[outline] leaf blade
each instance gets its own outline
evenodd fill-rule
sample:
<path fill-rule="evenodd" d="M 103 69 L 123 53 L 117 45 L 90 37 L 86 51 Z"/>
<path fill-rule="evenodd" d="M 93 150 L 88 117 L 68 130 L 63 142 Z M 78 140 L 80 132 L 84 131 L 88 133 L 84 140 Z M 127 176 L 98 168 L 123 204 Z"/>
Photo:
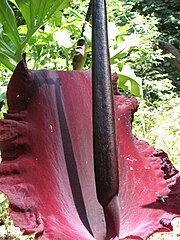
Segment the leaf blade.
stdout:
<path fill-rule="evenodd" d="M 1 63 L 10 70 L 13 71 L 14 71 L 15 67 L 16 67 L 16 63 L 11 61 L 12 60 L 3 54 L 1 52 L 0 55 Z"/>
<path fill-rule="evenodd" d="M 125 65 L 120 73 L 118 73 L 119 78 L 118 83 L 118 87 L 124 89 L 124 90 L 128 90 L 129 92 L 137 97 L 141 97 L 143 96 L 142 87 L 142 79 L 138 77 L 135 75 L 133 70 L 127 65 Z"/>
<path fill-rule="evenodd" d="M 20 39 L 17 27 L 16 20 L 13 10 L 12 10 L 7 1 L 8 0 L 1 0 L 0 9 L 0 22 L 2 23 L 4 31 L 7 35 L 9 39 L 13 42 L 17 49 L 20 45 Z"/>
<path fill-rule="evenodd" d="M 24 1 L 20 0 L 15 0 L 17 5 L 23 16 L 26 22 L 28 29 L 31 29 L 32 25 L 31 27 L 31 20 L 30 15 L 31 17 L 30 13 L 31 15 L 30 8 L 30 1 L 28 0 L 22 0 Z"/>

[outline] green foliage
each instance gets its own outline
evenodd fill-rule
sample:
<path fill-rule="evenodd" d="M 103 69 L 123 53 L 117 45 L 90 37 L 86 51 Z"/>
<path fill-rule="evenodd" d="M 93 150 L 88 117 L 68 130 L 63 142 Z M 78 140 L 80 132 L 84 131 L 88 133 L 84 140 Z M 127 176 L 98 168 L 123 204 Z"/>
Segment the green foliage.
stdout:
<path fill-rule="evenodd" d="M 126 60 L 129 56 L 130 52 L 137 48 L 137 47 L 139 43 L 139 39 L 137 37 L 136 41 L 132 41 L 132 36 L 125 36 L 121 35 L 122 31 L 121 27 L 117 27 L 114 23 L 109 23 L 108 27 L 109 31 L 110 47 L 110 58 L 111 68 L 112 72 L 117 72 L 117 73 L 119 77 L 118 83 L 118 87 L 126 92 L 130 92 L 133 95 L 138 97 L 142 97 L 142 83 L 141 79 L 136 76 L 134 72 L 131 68 L 126 62 Z"/>
<path fill-rule="evenodd" d="M 70 2 L 70 0 L 60 0 L 56 1 L 52 0 L 43 0 L 39 1 L 33 0 L 15 0 L 15 1 L 25 20 L 27 25 L 27 35 L 25 39 L 24 38 L 24 42 L 28 42 L 27 41 L 37 29 L 49 20 L 56 11 L 60 11 L 69 6 Z"/>
<path fill-rule="evenodd" d="M 64 69 L 68 70 L 72 69 L 72 63 L 73 49 L 75 48 L 77 40 L 80 38 L 86 12 L 86 7 L 80 14 L 77 10 L 77 5 L 73 5 L 67 9 L 65 9 L 69 4 L 70 1 L 59 0 L 54 2 L 45 0 L 44 1 L 26 0 L 25 1 L 19 0 L 11 0 L 11 3 L 15 4 L 19 11 L 25 19 L 26 25 L 20 25 L 17 29 L 16 16 L 6 0 L 4 0 L 4 5 L 8 10 L 6 16 L 3 10 L 5 8 L 1 8 L 2 38 L 7 34 L 8 40 L 6 41 L 7 49 L 6 55 L 3 46 L 0 50 L 3 55 L 3 64 L 8 68 L 12 70 L 21 58 L 22 51 L 27 51 L 28 66 L 32 69 L 37 69 L 41 67 L 55 69 Z M 120 74 L 119 86 L 123 89 L 128 91 L 137 96 L 141 96 L 141 85 L 136 80 L 136 76 L 128 73 L 124 74 L 121 71 L 124 65 L 123 57 L 126 58 L 133 45 L 128 43 L 122 38 L 118 38 L 119 32 L 117 26 L 114 25 L 114 28 L 117 28 L 116 35 L 113 34 L 114 40 L 114 45 L 110 47 L 112 58 L 111 56 L 112 68 L 116 68 L 118 74 Z M 91 55 L 90 51 L 91 47 L 91 26 L 86 23 L 84 37 L 88 45 L 89 45 L 88 56 L 85 66 L 89 68 L 91 65 Z M 49 25 L 44 25 L 43 30 L 39 27 L 48 21 L 53 14 L 54 18 L 49 21 Z M 60 23 L 57 22 L 57 17 L 60 17 Z M 14 29 L 14 32 L 9 30 L 10 27 Z M 9 22 L 4 18 L 11 18 Z M 60 12 L 63 8 L 65 13 Z M 16 10 L 16 14 L 18 13 L 16 8 L 12 8 Z M 123 48 L 123 42 L 125 42 L 125 46 Z M 53 61 L 48 61 L 50 57 Z M 82 10 L 82 6 L 78 8 Z M 62 29 L 58 29 L 59 25 Z M 12 27 L 10 22 L 13 22 Z M 115 42 L 115 38 L 118 40 Z"/>
<path fill-rule="evenodd" d="M 58 29 L 55 27 L 50 27 L 49 25 L 45 25 L 44 30 L 40 29 L 36 31 L 36 32 L 31 38 L 26 46 L 25 50 L 27 53 L 27 59 L 28 67 L 31 69 L 39 69 L 43 67 L 43 68 L 56 69 L 63 69 L 66 64 L 66 52 L 68 52 L 68 49 L 64 48 L 63 44 L 63 40 L 61 45 L 59 45 L 58 40 L 59 37 L 61 40 L 61 36 L 59 33 Z M 67 44 L 68 39 L 64 38 L 64 42 L 66 41 Z M 25 26 L 21 26 L 22 30 L 26 27 Z M 51 59 L 51 61 L 48 60 Z"/>
<path fill-rule="evenodd" d="M 135 75 L 133 70 L 128 66 L 124 65 L 123 69 L 122 69 L 121 73 L 118 74 L 119 78 L 118 83 L 118 87 L 121 89 L 126 90 L 124 91 L 129 92 L 133 95 L 138 97 L 142 97 L 143 96 L 142 87 L 142 79 L 138 77 Z"/>
<path fill-rule="evenodd" d="M 164 55 L 161 49 L 158 48 L 158 44 L 156 40 L 160 33 L 158 31 L 157 26 L 158 22 L 155 17 L 144 17 L 136 13 L 135 14 L 135 18 L 130 22 L 128 30 L 132 37 L 132 42 L 135 42 L 137 37 L 139 39 L 139 43 L 138 43 L 136 48 L 131 50 L 126 59 L 126 63 L 128 63 L 135 72 L 136 76 L 140 77 L 142 79 L 143 87 L 143 94 L 144 98 L 148 104 L 152 104 L 155 100 L 161 100 L 161 96 L 166 92 L 170 90 L 173 90 L 173 86 L 168 78 L 168 74 L 165 71 L 161 66 L 165 58 L 169 57 L 169 55 Z"/>
<path fill-rule="evenodd" d="M 5 112 L 7 108 L 6 101 L 6 97 L 7 85 L 9 81 L 10 75 L 11 77 L 11 72 L 7 69 L 1 64 L 0 65 L 0 118 L 4 117 L 3 116 L 4 111 Z"/>
<path fill-rule="evenodd" d="M 60 11 L 69 6 L 70 0 L 44 0 L 40 1 L 32 0 L 10 0 L 15 4 L 16 4 L 18 8 L 21 12 L 26 22 L 27 26 L 27 33 L 20 34 L 17 26 L 16 19 L 15 15 L 7 0 L 2 0 L 0 7 L 0 52 L 1 62 L 8 68 L 12 70 L 14 69 L 17 63 L 21 60 L 21 56 L 25 46 L 34 33 L 38 29 L 50 19 L 55 12 Z"/>
<path fill-rule="evenodd" d="M 179 51 L 180 50 L 179 45 L 180 47 L 180 33 L 179 29 L 180 23 L 180 13 L 179 9 L 180 5 L 180 1 L 178 0 L 141 0 L 141 4 L 140 5 L 138 0 L 135 0 L 135 4 L 132 11 L 136 11 L 143 16 L 149 16 L 153 17 L 154 16 L 158 21 L 157 28 L 160 34 L 160 35 L 157 36 L 159 39 L 169 43 L 175 47 L 176 47 L 177 51 Z M 173 83 L 177 88 L 178 91 L 180 88 L 179 80 L 180 78 L 179 70 L 177 69 L 176 68 L 168 58 L 166 58 L 162 63 L 161 68 L 166 69 L 166 73 L 168 73 L 168 77 L 172 80 Z"/>
<path fill-rule="evenodd" d="M 158 105 L 155 109 L 154 106 L 148 106 L 145 100 L 141 100 L 139 109 L 135 116 L 133 124 L 133 130 L 136 136 L 137 136 L 141 139 L 144 139 L 150 143 L 158 149 L 162 149 L 168 153 L 169 157 L 177 168 L 180 168 L 180 155 L 179 148 L 180 150 L 179 138 L 179 134 L 180 124 L 179 120 L 180 112 L 180 99 L 176 94 L 172 93 L 162 101 L 158 101 Z"/>
<path fill-rule="evenodd" d="M 146 15 L 153 16 L 154 16 L 159 20 L 158 29 L 161 33 L 161 34 L 160 38 L 170 42 L 172 44 L 179 48 L 180 40 L 180 34 L 178 30 L 180 15 L 179 8 L 180 4 L 178 1 L 172 0 L 155 0 L 157 1 L 151 0 L 142 0 L 140 5 L 139 6 L 139 1 L 136 1 L 136 4 L 135 4 L 133 9 L 138 11 L 141 15 L 148 16 Z"/>
<path fill-rule="evenodd" d="M 0 11 L 0 21 L 3 27 L 3 29 L 6 34 L 15 46 L 19 47 L 20 43 L 20 40 L 18 32 L 17 27 L 16 21 L 14 13 L 8 3 L 7 0 L 1 0 Z"/>

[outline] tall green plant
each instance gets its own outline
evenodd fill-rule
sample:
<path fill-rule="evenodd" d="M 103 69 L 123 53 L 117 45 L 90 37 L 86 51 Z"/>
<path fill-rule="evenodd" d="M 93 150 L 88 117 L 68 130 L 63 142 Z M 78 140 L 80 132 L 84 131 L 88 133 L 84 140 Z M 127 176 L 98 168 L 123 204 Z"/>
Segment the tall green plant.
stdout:
<path fill-rule="evenodd" d="M 61 10 L 69 6 L 70 0 L 60 0 L 52 1 L 43 0 L 39 1 L 33 0 L 11 0 L 10 6 L 7 0 L 2 0 L 3 3 L 0 7 L 0 60 L 8 69 L 13 70 L 17 64 L 21 59 L 22 52 L 27 49 L 29 62 L 33 69 L 41 68 L 41 66 L 45 67 L 46 61 L 50 57 L 54 59 L 54 65 L 48 66 L 51 68 L 56 68 L 71 69 L 72 63 L 72 51 L 75 46 L 76 41 L 81 37 L 82 26 L 84 25 L 85 16 L 87 9 L 87 2 L 79 4 L 73 2 L 72 6 L 65 10 L 63 17 Z M 140 82 L 129 68 L 127 72 L 122 72 L 122 69 L 127 69 L 124 65 L 124 59 L 134 45 L 129 43 L 121 36 L 123 30 L 119 31 L 118 27 L 114 25 L 115 33 L 117 34 L 111 33 L 111 38 L 114 38 L 110 49 L 111 55 L 111 60 L 112 68 L 116 70 L 119 75 L 119 79 L 118 86 L 136 96 L 141 96 L 141 86 Z M 17 27 L 16 17 L 11 7 L 13 2 L 16 8 L 20 12 L 26 23 L 26 25 Z M 58 40 L 54 37 L 61 34 L 57 28 L 61 27 L 60 31 L 66 33 L 71 36 L 71 46 L 65 47 L 63 44 L 64 40 L 61 36 Z M 87 23 L 84 35 L 87 44 L 91 47 L 91 27 Z M 51 32 L 42 31 L 40 28 L 43 24 L 47 23 L 47 20 L 50 24 Z M 91 66 L 90 50 L 91 51 L 89 47 L 89 56 L 86 62 L 86 68 Z M 65 58 L 65 67 L 62 66 L 63 60 Z M 54 19 L 50 21 L 51 16 L 54 16 Z M 56 16 L 58 16 L 59 22 L 56 21 Z M 33 58 L 33 61 L 29 60 Z"/>
<path fill-rule="evenodd" d="M 20 61 L 23 50 L 25 46 L 29 40 L 36 31 L 38 29 L 44 24 L 52 17 L 55 12 L 60 11 L 69 6 L 71 0 L 37 0 L 11 0 L 17 7 L 22 14 L 26 22 L 27 30 L 26 34 L 21 35 L 18 29 L 15 15 L 7 0 L 1 0 L 0 7 L 0 60 L 8 69 L 13 70 L 18 62 Z"/>

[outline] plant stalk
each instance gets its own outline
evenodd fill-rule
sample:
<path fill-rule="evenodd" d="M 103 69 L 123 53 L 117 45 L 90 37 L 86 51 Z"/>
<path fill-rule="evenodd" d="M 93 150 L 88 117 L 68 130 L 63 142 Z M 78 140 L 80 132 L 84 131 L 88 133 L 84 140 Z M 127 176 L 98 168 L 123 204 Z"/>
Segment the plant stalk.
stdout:
<path fill-rule="evenodd" d="M 118 167 L 117 152 L 115 128 L 114 106 L 113 97 L 113 93 L 111 79 L 110 60 L 109 53 L 107 29 L 106 2 L 105 0 L 93 0 L 93 14 L 92 21 L 93 19 L 92 32 L 92 68 L 93 90 L 93 139 L 94 159 L 94 163 L 96 187 L 98 201 L 103 206 L 107 229 L 107 234 L 106 239 L 115 238 L 113 237 L 119 236 L 119 221 L 120 219 L 118 195 L 119 189 L 119 182 Z"/>

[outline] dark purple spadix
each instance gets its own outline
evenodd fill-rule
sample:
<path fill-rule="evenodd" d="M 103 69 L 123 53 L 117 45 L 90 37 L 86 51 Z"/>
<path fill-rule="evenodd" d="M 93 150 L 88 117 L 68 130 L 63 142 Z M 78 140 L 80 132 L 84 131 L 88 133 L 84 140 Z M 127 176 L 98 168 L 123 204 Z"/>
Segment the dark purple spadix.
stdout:
<path fill-rule="evenodd" d="M 119 235 L 119 206 L 117 198 L 119 187 L 118 172 L 117 149 L 116 145 L 115 124 L 113 96 L 109 54 L 107 29 L 106 6 L 106 1 L 102 0 L 93 0 L 93 14 L 92 37 L 92 72 L 93 94 L 93 140 L 94 160 L 95 174 L 97 197 L 104 210 L 107 227 L 107 237 L 114 237 Z"/>

